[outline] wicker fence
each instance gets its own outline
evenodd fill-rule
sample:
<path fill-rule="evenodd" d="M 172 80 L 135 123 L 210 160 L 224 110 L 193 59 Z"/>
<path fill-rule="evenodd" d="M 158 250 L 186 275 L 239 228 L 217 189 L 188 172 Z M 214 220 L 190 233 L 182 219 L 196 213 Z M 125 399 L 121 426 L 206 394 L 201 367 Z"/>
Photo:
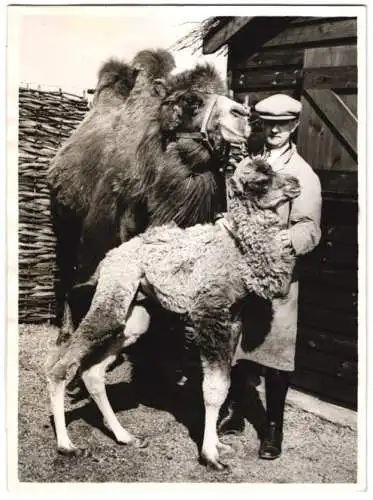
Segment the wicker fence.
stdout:
<path fill-rule="evenodd" d="M 19 181 L 19 322 L 30 323 L 51 322 L 54 318 L 55 307 L 54 298 L 54 283 L 56 278 L 55 259 L 55 240 L 51 223 L 48 188 L 46 174 L 50 161 L 61 144 L 83 118 L 88 109 L 87 102 L 83 97 L 57 91 L 47 91 L 19 88 L 19 167 L 18 171 Z"/>

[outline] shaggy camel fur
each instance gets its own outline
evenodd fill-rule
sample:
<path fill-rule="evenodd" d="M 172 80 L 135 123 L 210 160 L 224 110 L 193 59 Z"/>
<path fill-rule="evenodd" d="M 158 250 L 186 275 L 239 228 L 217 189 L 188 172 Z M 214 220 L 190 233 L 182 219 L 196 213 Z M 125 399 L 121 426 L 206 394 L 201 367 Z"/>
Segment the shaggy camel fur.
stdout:
<path fill-rule="evenodd" d="M 278 234 L 281 229 L 276 209 L 281 204 L 299 195 L 299 183 L 294 177 L 276 175 L 266 162 L 246 159 L 238 167 L 230 180 L 231 198 L 231 211 L 219 222 L 182 229 L 174 225 L 152 228 L 109 252 L 98 268 L 95 278 L 97 286 L 91 306 L 68 345 L 62 348 L 48 369 L 49 388 L 59 451 L 70 454 L 76 451 L 68 436 L 64 418 L 64 386 L 72 379 L 83 359 L 109 337 L 111 344 L 101 362 L 83 372 L 82 379 L 103 414 L 107 424 L 119 442 L 142 444 L 120 426 L 107 398 L 104 382 L 105 371 L 120 350 L 134 343 L 148 328 L 150 318 L 139 297 L 147 296 L 157 301 L 167 310 L 177 313 L 185 319 L 193 333 L 193 339 L 200 351 L 203 371 L 203 392 L 205 407 L 205 429 L 200 459 L 216 469 L 224 468 L 218 453 L 222 446 L 218 439 L 216 427 L 219 410 L 226 397 L 229 386 L 231 363 L 241 329 L 237 305 L 250 293 L 269 299 L 288 293 L 295 260 L 293 249 L 283 246 Z"/>
<path fill-rule="evenodd" d="M 119 97 L 125 101 L 120 105 L 101 113 L 100 106 L 95 106 L 57 154 L 50 167 L 51 207 L 57 243 L 57 266 L 60 271 L 60 281 L 57 299 L 62 316 L 62 303 L 68 300 L 72 309 L 71 291 L 76 283 L 84 282 L 93 272 L 108 250 L 138 234 L 148 227 L 173 221 L 182 227 L 213 220 L 217 213 L 224 208 L 224 179 L 220 170 L 226 163 L 227 144 L 244 142 L 249 134 L 248 111 L 241 105 L 225 97 L 226 88 L 216 70 L 211 66 L 199 66 L 175 75 L 166 74 L 171 65 L 169 54 L 157 52 L 157 57 L 151 58 L 151 63 L 144 63 L 144 55 L 132 64 L 139 68 L 134 84 L 126 98 L 124 91 Z M 115 73 L 118 67 L 111 63 L 100 73 L 101 82 L 107 77 L 107 83 L 99 85 L 98 96 L 104 100 L 104 93 L 121 94 L 114 86 L 121 82 L 121 76 Z M 82 315 L 78 309 L 74 322 L 75 326 L 80 322 Z M 72 325 L 68 320 L 65 330 L 68 336 L 72 331 Z M 131 87 L 132 72 L 124 88 Z M 207 138 L 200 131 L 205 124 Z M 157 78 L 163 74 L 163 81 Z"/>

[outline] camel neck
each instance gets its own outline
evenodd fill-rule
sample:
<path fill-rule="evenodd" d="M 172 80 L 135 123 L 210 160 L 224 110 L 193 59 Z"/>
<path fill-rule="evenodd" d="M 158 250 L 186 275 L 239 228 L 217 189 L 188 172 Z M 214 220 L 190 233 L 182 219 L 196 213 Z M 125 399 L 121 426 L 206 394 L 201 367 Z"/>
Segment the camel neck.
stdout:
<path fill-rule="evenodd" d="M 181 162 L 188 167 L 188 169 L 192 175 L 209 170 L 213 171 L 215 168 L 218 172 L 218 167 L 216 158 L 212 158 L 211 153 L 202 143 L 194 139 L 182 137 L 168 147 L 175 150 L 178 155 Z"/>
<path fill-rule="evenodd" d="M 270 210 L 260 210 L 248 201 L 245 204 L 235 199 L 230 209 L 219 222 L 226 230 L 235 242 L 237 246 L 243 254 L 250 254 L 254 252 L 259 255 L 264 255 L 272 244 L 273 230 L 279 226 L 280 220 L 278 215 Z M 248 232 L 248 226 L 250 229 Z"/>
<path fill-rule="evenodd" d="M 247 201 L 238 200 L 233 197 L 231 210 L 227 215 L 228 225 L 237 245 L 243 256 L 242 260 L 238 265 L 240 274 L 248 291 L 269 299 L 286 290 L 290 282 L 295 260 L 290 247 L 283 247 L 276 237 L 282 226 L 278 214 L 270 209 L 262 209 Z"/>

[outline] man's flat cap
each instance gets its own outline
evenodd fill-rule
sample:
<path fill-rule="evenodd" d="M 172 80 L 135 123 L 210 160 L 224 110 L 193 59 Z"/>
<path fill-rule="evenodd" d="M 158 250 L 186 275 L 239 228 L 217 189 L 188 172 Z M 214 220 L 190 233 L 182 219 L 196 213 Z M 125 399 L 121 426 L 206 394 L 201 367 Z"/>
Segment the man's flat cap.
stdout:
<path fill-rule="evenodd" d="M 254 107 L 255 111 L 259 114 L 260 118 L 267 120 L 289 120 L 298 118 L 302 108 L 301 102 L 291 97 L 284 94 L 275 94 L 258 102 Z"/>

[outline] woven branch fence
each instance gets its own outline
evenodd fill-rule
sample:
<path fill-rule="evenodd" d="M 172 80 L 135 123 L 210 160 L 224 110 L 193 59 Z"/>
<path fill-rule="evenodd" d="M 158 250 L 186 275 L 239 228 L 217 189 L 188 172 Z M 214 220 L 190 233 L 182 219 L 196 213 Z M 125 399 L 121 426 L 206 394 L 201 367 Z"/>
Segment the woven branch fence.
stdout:
<path fill-rule="evenodd" d="M 19 163 L 18 167 L 19 189 L 19 322 L 28 323 L 53 322 L 55 313 L 54 285 L 56 280 L 55 253 L 55 239 L 51 223 L 49 193 L 46 177 L 46 173 L 51 160 L 60 146 L 83 119 L 88 109 L 87 101 L 83 97 L 58 91 L 47 91 L 19 88 Z"/>

